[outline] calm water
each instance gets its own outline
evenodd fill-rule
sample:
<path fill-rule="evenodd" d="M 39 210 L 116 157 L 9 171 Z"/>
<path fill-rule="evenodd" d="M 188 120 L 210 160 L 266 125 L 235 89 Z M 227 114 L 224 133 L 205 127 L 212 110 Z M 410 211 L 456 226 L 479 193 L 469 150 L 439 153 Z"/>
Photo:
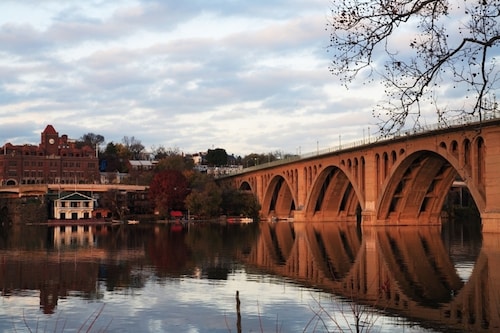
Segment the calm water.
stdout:
<path fill-rule="evenodd" d="M 237 332 L 240 325 L 242 332 L 324 332 L 355 331 L 356 316 L 361 330 L 373 332 L 445 332 L 460 330 L 496 332 L 498 328 L 498 291 L 500 287 L 489 276 L 498 276 L 498 236 L 482 238 L 476 228 L 469 227 L 364 229 L 336 224 L 261 223 L 249 225 L 190 224 L 178 230 L 168 225 L 144 225 L 40 227 L 30 226 L 9 228 L 0 231 L 0 332 L 83 332 L 87 331 L 128 332 Z M 236 296 L 238 290 L 241 303 L 238 320 Z"/>

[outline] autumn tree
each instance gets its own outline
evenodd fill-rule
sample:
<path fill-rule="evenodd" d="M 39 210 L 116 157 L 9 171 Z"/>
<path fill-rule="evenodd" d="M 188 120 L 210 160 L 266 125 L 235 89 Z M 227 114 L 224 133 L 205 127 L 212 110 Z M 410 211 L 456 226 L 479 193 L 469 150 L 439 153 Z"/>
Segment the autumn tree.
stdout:
<path fill-rule="evenodd" d="M 260 208 L 261 208 L 255 195 L 251 192 L 238 190 L 229 186 L 222 188 L 222 198 L 221 207 L 222 211 L 225 215 L 232 216 L 242 216 L 251 217 L 258 220 L 259 214 Z"/>
<path fill-rule="evenodd" d="M 187 178 L 179 171 L 170 169 L 157 172 L 152 179 L 149 190 L 150 199 L 154 202 L 156 209 L 161 215 L 166 215 L 172 210 L 184 210 L 184 202 L 189 192 Z"/>
<path fill-rule="evenodd" d="M 198 172 L 194 171 L 190 173 L 189 172 L 188 177 L 187 176 L 190 187 L 192 190 L 203 191 L 206 185 L 210 182 L 214 182 L 214 176 L 206 173 Z"/>
<path fill-rule="evenodd" d="M 128 171 L 127 167 L 128 153 L 124 146 L 120 143 L 116 144 L 113 142 L 109 142 L 106 147 L 101 153 L 99 157 L 100 161 L 100 170 L 103 172 L 126 172 Z"/>
<path fill-rule="evenodd" d="M 194 190 L 187 196 L 186 201 L 186 206 L 189 210 L 191 214 L 199 216 L 203 218 L 212 218 L 216 217 L 220 215 L 222 199 L 222 191 L 214 181 L 211 181 L 206 183 L 203 189 L 198 189 Z"/>
<path fill-rule="evenodd" d="M 333 53 L 330 71 L 348 85 L 360 74 L 365 82 L 371 82 L 378 78 L 384 83 L 387 100 L 374 108 L 374 116 L 378 119 L 381 134 L 391 134 L 403 128 L 420 127 L 424 113 L 429 109 L 434 110 L 438 121 L 444 124 L 457 119 L 467 119 L 471 117 L 481 120 L 491 111 L 497 111 L 495 96 L 499 88 L 499 72 L 496 66 L 500 39 L 500 0 L 347 0 L 343 1 L 332 1 L 330 18 L 327 27 L 330 33 L 329 51 Z M 448 94 L 455 97 L 443 100 Z"/>
<path fill-rule="evenodd" d="M 203 218 L 214 218 L 220 215 L 235 216 L 242 216 L 251 217 L 255 219 L 259 217 L 260 206 L 256 197 L 253 193 L 246 191 L 242 191 L 235 189 L 230 186 L 224 186 L 220 187 L 213 179 L 205 175 L 204 182 L 198 182 L 186 199 L 186 206 L 192 215 L 197 215 Z"/>
<path fill-rule="evenodd" d="M 192 170 L 194 166 L 194 163 L 192 159 L 181 155 L 169 155 L 158 161 L 157 167 L 158 170 L 165 170 L 169 169 L 173 170 L 184 171 Z"/>

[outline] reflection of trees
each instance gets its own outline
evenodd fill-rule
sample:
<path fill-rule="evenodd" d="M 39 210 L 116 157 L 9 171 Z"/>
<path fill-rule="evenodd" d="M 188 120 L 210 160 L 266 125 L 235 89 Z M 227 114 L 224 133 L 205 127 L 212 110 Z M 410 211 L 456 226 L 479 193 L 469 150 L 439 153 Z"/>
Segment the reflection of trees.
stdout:
<path fill-rule="evenodd" d="M 248 252 L 255 237 L 256 228 L 252 225 L 244 226 L 221 226 L 217 224 L 194 223 L 180 232 L 171 230 L 167 227 L 156 227 L 154 237 L 147 242 L 147 254 L 155 268 L 159 277 L 172 276 L 177 276 L 181 274 L 195 274 L 195 270 L 202 270 L 196 273 L 208 278 L 221 279 L 226 279 L 231 268 L 232 262 L 237 253 Z"/>
<path fill-rule="evenodd" d="M 11 226 L 0 227 L 0 249 L 20 249 L 27 250 L 42 249 L 46 247 L 48 240 L 50 236 L 47 231 L 47 227 L 32 226 L 28 228 L 15 224 Z"/>
<path fill-rule="evenodd" d="M 108 262 L 100 263 L 99 267 L 98 276 L 99 280 L 105 281 L 106 289 L 107 291 L 111 291 L 124 288 L 140 288 L 144 287 L 145 283 L 145 276 L 138 274 L 133 274 L 134 269 L 138 263 L 129 261 L 124 261 L 117 263 L 111 260 Z"/>
<path fill-rule="evenodd" d="M 156 236 L 147 243 L 147 253 L 156 270 L 158 276 L 163 277 L 173 275 L 179 275 L 186 271 L 186 267 L 190 265 L 191 251 L 186 245 L 184 241 L 184 232 L 173 232 L 169 229 L 165 228 L 157 229 Z"/>
<path fill-rule="evenodd" d="M 61 257 L 40 251 L 21 251 L 18 249 L 5 251 L 1 254 L 2 262 L 0 269 L 0 286 L 3 296 L 19 293 L 20 290 L 40 290 L 40 306 L 46 314 L 54 313 L 59 298 L 67 297 L 70 293 L 73 295 L 79 295 L 87 299 L 97 298 L 96 287 L 98 264 L 94 262 L 78 261 L 74 261 L 75 256 Z"/>
<path fill-rule="evenodd" d="M 202 273 L 209 278 L 226 279 L 234 259 L 241 253 L 249 252 L 255 240 L 258 229 L 256 224 L 242 225 L 230 225 L 224 226 L 209 224 L 200 224 L 192 227 L 186 235 L 186 243 L 191 249 L 194 262 L 202 269 Z"/>
<path fill-rule="evenodd" d="M 11 220 L 7 207 L 6 208 L 5 206 L 0 208 L 0 225 L 2 228 L 2 229 L 10 224 L 11 224 Z M 1 200 L 0 203 L 2 203 Z"/>

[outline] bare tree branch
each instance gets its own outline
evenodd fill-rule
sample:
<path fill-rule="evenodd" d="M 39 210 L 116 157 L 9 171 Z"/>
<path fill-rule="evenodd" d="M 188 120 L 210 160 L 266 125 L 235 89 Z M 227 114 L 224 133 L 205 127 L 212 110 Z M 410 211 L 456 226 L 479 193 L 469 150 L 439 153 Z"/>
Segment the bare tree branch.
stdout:
<path fill-rule="evenodd" d="M 362 73 L 372 80 L 383 79 L 386 99 L 373 110 L 373 114 L 379 121 L 381 134 L 391 134 L 404 128 L 417 127 L 424 112 L 434 109 L 438 120 L 444 122 L 456 117 L 477 116 L 481 120 L 485 112 L 496 110 L 495 94 L 499 92 L 499 75 L 495 57 L 499 55 L 500 37 L 500 0 L 349 0 L 332 2 L 331 16 L 327 25 L 330 33 L 329 51 L 333 53 L 330 72 L 339 77 L 347 87 Z M 461 98 L 445 98 L 452 94 L 462 94 Z"/>

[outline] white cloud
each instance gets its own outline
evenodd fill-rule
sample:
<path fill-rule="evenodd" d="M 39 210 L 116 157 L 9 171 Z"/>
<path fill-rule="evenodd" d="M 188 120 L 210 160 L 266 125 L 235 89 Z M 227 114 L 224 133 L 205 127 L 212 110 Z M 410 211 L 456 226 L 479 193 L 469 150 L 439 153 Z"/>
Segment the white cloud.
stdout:
<path fill-rule="evenodd" d="M 364 129 L 372 123 L 371 108 L 382 98 L 379 87 L 361 86 L 346 91 L 328 71 L 329 54 L 325 50 L 329 36 L 325 29 L 329 3 L 322 1 L 283 0 L 250 2 L 204 1 L 98 1 L 72 3 L 53 1 L 2 1 L 0 11 L 7 14 L 0 19 L 0 135 L 0 141 L 12 141 L 17 144 L 39 142 L 41 132 L 46 124 L 51 124 L 60 132 L 75 138 L 89 132 L 101 134 L 108 141 L 120 142 L 123 136 L 134 136 L 148 148 L 152 146 L 178 147 L 185 152 L 203 151 L 213 146 L 224 148 L 230 153 L 240 155 L 280 150 L 293 154 L 300 148 L 304 152 L 336 144 L 340 135 L 351 140 L 362 138 Z M 8 128 L 17 128 L 15 134 Z"/>

